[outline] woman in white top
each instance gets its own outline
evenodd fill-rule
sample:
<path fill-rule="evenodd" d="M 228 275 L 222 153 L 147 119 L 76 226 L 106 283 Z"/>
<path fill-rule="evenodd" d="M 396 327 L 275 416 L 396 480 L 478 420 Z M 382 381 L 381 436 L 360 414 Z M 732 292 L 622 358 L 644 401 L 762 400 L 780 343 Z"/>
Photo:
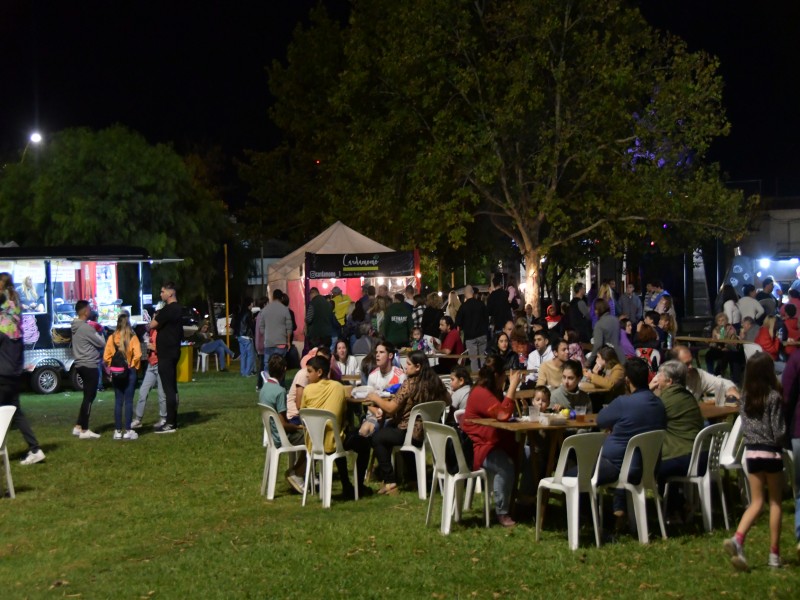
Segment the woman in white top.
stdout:
<path fill-rule="evenodd" d="M 737 332 L 739 331 L 742 316 L 737 304 L 739 298 L 734 288 L 729 284 L 724 284 L 721 289 L 722 303 L 722 312 L 724 312 L 728 319 L 728 323 L 734 326 Z"/>
<path fill-rule="evenodd" d="M 349 348 L 347 344 L 344 340 L 339 340 L 336 345 L 335 352 L 335 358 L 336 360 L 342 375 L 358 375 L 359 367 L 358 361 L 354 356 L 350 354 Z"/>

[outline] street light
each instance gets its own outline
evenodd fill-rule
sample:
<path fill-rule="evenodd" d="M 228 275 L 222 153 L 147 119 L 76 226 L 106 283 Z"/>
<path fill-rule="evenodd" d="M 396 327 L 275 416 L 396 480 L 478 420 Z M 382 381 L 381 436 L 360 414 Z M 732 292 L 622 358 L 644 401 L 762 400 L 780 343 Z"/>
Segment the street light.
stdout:
<path fill-rule="evenodd" d="M 24 162 L 25 157 L 28 150 L 31 144 L 37 145 L 41 143 L 43 139 L 42 135 L 36 131 L 30 134 L 29 140 L 24 149 L 21 158 L 20 163 Z"/>

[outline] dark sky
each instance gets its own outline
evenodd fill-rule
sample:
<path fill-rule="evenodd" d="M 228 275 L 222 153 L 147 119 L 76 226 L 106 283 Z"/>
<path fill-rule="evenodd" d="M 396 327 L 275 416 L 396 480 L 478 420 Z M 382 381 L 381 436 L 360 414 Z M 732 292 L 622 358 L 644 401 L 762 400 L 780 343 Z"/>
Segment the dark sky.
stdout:
<path fill-rule="evenodd" d="M 243 148 L 268 149 L 277 135 L 268 120 L 269 97 L 265 68 L 273 58 L 283 58 L 294 27 L 307 13 L 316 0 L 142 1 L 134 0 L 0 0 L 0 154 L 22 149 L 31 130 L 38 127 L 44 133 L 81 125 L 98 128 L 119 122 L 143 133 L 152 142 L 173 141 L 179 149 L 195 144 L 217 144 L 233 154 Z M 733 128 L 731 136 L 716 143 L 711 154 L 735 180 L 762 180 L 764 192 L 771 192 L 779 180 L 779 191 L 800 193 L 800 127 L 797 112 L 800 84 L 797 74 L 800 63 L 800 0 L 732 3 L 728 0 L 641 0 L 642 10 L 652 23 L 686 38 L 693 49 L 705 49 L 720 57 L 726 85 L 725 103 Z M 327 0 L 338 15 L 346 14 L 347 0 Z"/>

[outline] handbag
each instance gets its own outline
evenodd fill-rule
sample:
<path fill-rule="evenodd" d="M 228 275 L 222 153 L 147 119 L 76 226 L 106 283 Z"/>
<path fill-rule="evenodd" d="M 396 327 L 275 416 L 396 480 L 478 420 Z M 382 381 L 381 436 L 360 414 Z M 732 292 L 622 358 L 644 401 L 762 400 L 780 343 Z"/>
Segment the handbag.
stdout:
<path fill-rule="evenodd" d="M 111 360 L 109 371 L 114 382 L 123 383 L 127 381 L 129 370 L 127 358 L 124 352 L 116 345 L 116 351 Z"/>

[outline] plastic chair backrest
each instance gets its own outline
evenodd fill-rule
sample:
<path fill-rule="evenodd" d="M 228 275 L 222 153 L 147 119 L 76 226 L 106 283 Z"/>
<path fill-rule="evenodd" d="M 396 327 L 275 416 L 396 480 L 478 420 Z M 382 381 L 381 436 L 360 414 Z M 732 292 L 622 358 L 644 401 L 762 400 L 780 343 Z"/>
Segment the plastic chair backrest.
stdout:
<path fill-rule="evenodd" d="M 336 444 L 335 453 L 344 452 L 343 445 L 339 434 L 340 428 L 335 414 L 329 411 L 321 409 L 301 409 L 299 415 L 306 428 L 306 433 L 311 440 L 312 450 L 312 455 L 319 457 L 326 454 L 324 447 L 325 432 L 329 422 L 335 434 L 334 439 Z"/>
<path fill-rule="evenodd" d="M 447 404 L 443 401 L 432 401 L 419 404 L 412 408 L 409 418 L 407 431 L 404 444 L 408 445 L 412 444 L 413 432 L 414 427 L 417 417 L 421 418 L 423 422 L 428 421 L 440 421 Z"/>
<path fill-rule="evenodd" d="M 454 420 L 461 429 L 466 409 L 459 409 L 454 412 Z"/>
<path fill-rule="evenodd" d="M 723 466 L 727 466 L 735 464 L 739 461 L 739 449 L 742 439 L 742 430 L 741 432 L 742 422 L 741 417 L 738 415 L 725 440 L 720 454 L 719 461 Z"/>
<path fill-rule="evenodd" d="M 259 403 L 258 405 L 261 409 L 262 420 L 264 427 L 268 432 L 267 441 L 267 446 L 275 446 L 274 441 L 271 424 L 272 423 L 277 431 L 280 442 L 280 447 L 288 447 L 292 445 L 288 438 L 286 433 L 282 425 L 278 412 L 270 406 Z"/>
<path fill-rule="evenodd" d="M 619 481 L 627 483 L 636 449 L 640 451 L 642 471 L 641 485 L 646 488 L 655 487 L 655 468 L 661 452 L 665 431 L 661 429 L 634 435 L 628 443 L 619 476 Z"/>
<path fill-rule="evenodd" d="M 553 477 L 553 483 L 561 483 L 567 464 L 570 451 L 574 451 L 577 463 L 577 476 L 579 489 L 589 490 L 594 471 L 603 443 L 608 435 L 603 432 L 595 432 L 570 436 L 564 440 Z"/>
<path fill-rule="evenodd" d="M 743 345 L 743 349 L 746 362 L 754 355 L 758 353 L 763 352 L 761 346 L 755 343 L 747 343 Z"/>
<path fill-rule="evenodd" d="M 14 414 L 16 410 L 16 406 L 2 406 L 0 409 L 0 449 L 5 445 L 5 438 Z"/>
<path fill-rule="evenodd" d="M 688 472 L 688 476 L 697 478 L 699 469 L 701 454 L 705 449 L 708 453 L 708 459 L 706 472 L 713 472 L 719 469 L 721 449 L 726 436 L 731 431 L 731 425 L 728 423 L 719 423 L 708 426 L 699 432 L 694 442 Z"/>
<path fill-rule="evenodd" d="M 431 449 L 433 457 L 433 477 L 449 475 L 447 468 L 446 455 L 447 441 L 451 439 L 458 466 L 458 474 L 467 474 L 471 473 L 466 461 L 458 434 L 454 428 L 434 421 L 424 421 L 423 425 L 426 439 Z"/>

